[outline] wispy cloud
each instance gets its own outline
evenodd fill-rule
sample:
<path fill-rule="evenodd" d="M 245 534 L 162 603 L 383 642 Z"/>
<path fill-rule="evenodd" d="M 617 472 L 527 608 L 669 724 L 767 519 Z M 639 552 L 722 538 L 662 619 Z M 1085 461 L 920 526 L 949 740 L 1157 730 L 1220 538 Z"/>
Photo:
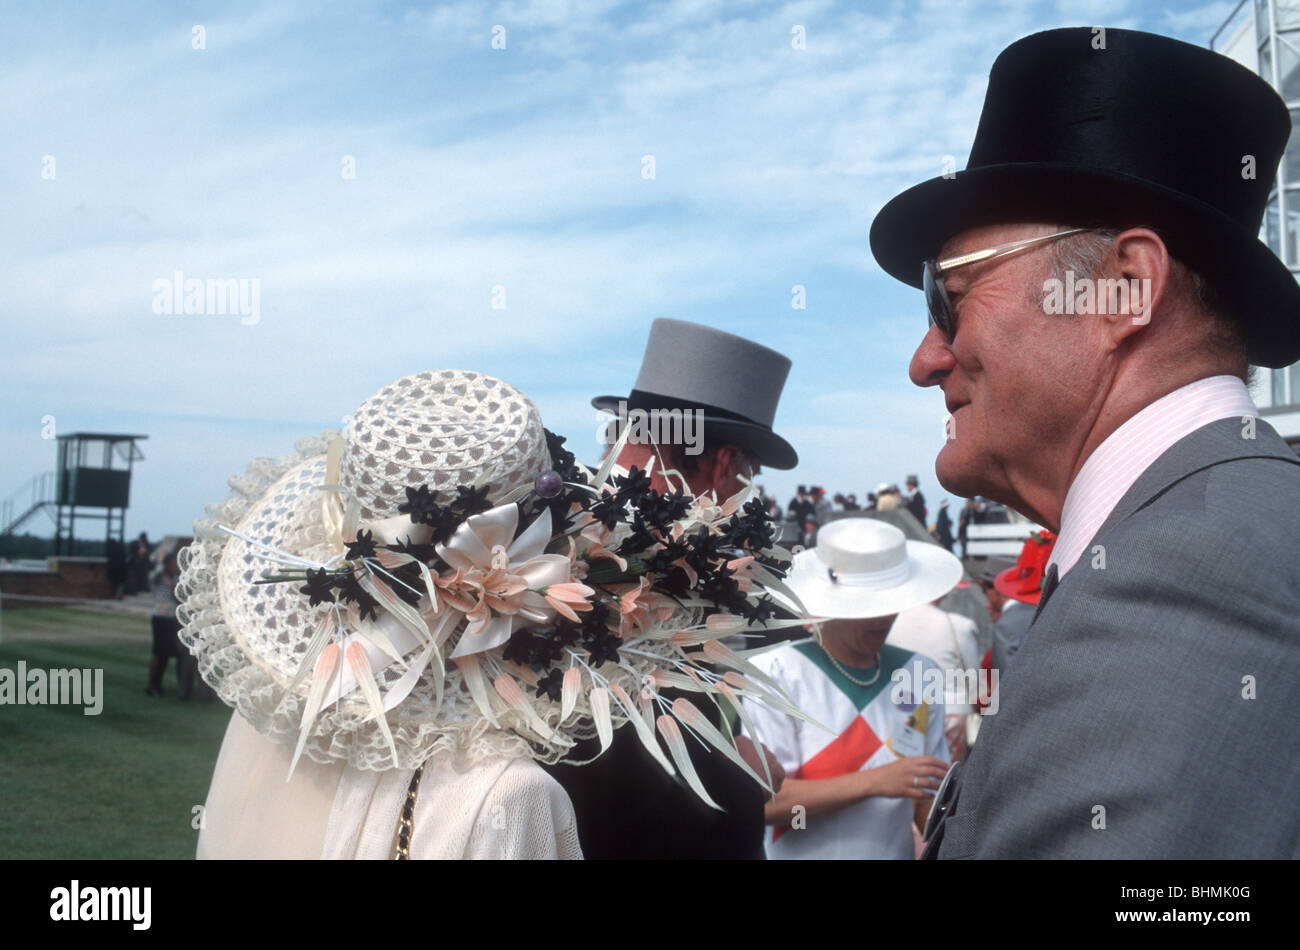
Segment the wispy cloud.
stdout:
<path fill-rule="evenodd" d="M 1006 43 L 1037 29 L 1093 21 L 1165 31 L 1204 44 L 1227 3 L 1149 10 L 1135 0 L 1090 3 L 936 2 L 522 2 L 491 4 L 236 5 L 212 20 L 208 5 L 155 4 L 123 14 L 90 6 L 9 12 L 10 45 L 0 72 L 1 280 L 0 421 L 12 487 L 54 461 L 38 434 L 41 415 L 56 414 L 61 428 L 138 429 L 152 434 L 129 521 L 155 531 L 181 531 L 246 460 L 292 432 L 313 433 L 399 374 L 448 365 L 495 373 L 531 393 L 550 423 L 593 452 L 591 395 L 629 388 L 652 317 L 695 318 L 776 346 L 795 360 L 777 423 L 801 452 L 800 470 L 764 476 L 783 495 L 800 479 L 856 491 L 914 470 L 932 485 L 940 400 L 906 382 L 906 363 L 922 328 L 918 295 L 879 274 L 866 247 L 871 216 L 895 192 L 967 157 L 992 59 Z M 179 271 L 190 277 L 258 279 L 262 318 L 252 327 L 231 316 L 158 316 L 151 308 L 153 282 Z M 806 287 L 808 310 L 790 309 L 794 284 Z M 505 49 L 492 49 L 493 27 L 505 27 Z M 204 26 L 205 49 L 193 49 L 193 26 Z M 506 309 L 492 308 L 494 288 L 504 288 Z M 45 156 L 53 157 L 56 177 L 41 177 Z"/>

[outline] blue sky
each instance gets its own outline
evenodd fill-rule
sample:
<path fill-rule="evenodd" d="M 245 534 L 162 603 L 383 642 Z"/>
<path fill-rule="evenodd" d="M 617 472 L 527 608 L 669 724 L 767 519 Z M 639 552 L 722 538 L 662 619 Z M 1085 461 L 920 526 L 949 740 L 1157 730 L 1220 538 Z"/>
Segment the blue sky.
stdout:
<path fill-rule="evenodd" d="M 799 469 L 760 478 L 785 501 L 798 481 L 856 493 L 916 471 L 933 506 L 943 494 L 933 475 L 944 415 L 940 394 L 910 386 L 905 366 L 925 327 L 920 294 L 883 276 L 870 257 L 866 235 L 876 210 L 902 188 L 940 173 L 946 155 L 965 165 L 992 60 L 1011 40 L 1047 27 L 1100 24 L 1149 30 L 1205 45 L 1233 2 L 736 2 L 411 4 L 67 4 L 12 7 L 5 12 L 6 55 L 0 67 L 0 243 L 0 432 L 2 497 L 55 464 L 54 443 L 42 439 L 42 417 L 54 415 L 58 431 L 145 432 L 127 532 L 184 533 L 252 457 L 287 453 L 295 439 L 330 426 L 390 379 L 427 368 L 467 368 L 499 376 L 531 395 L 546 422 L 588 459 L 596 457 L 594 395 L 629 389 L 653 317 L 692 319 L 748 336 L 789 355 L 794 363 L 775 426 L 801 453 Z M 188 277 L 258 279 L 261 317 L 154 314 L 152 283 L 179 270 Z M 791 309 L 793 285 L 806 287 L 807 310 Z M 495 25 L 505 27 L 505 50 L 491 48 Z M 792 49 L 793 27 L 805 28 L 806 49 Z M 505 310 L 491 307 L 495 286 L 505 288 Z M 654 156 L 655 178 L 642 177 L 644 155 Z M 346 155 L 355 159 L 355 178 L 342 175 Z"/>

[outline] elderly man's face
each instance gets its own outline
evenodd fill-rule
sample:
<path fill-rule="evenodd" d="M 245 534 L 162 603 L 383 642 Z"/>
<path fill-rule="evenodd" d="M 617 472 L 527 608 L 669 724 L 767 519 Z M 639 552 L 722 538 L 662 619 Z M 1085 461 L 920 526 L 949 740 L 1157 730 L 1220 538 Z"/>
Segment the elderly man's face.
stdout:
<path fill-rule="evenodd" d="M 1086 317 L 1047 315 L 1042 308 L 1043 283 L 1052 273 L 1052 244 L 960 269 L 946 275 L 945 284 L 956 315 L 955 337 L 948 342 L 937 328 L 931 326 L 911 361 L 909 376 L 919 386 L 940 386 L 952 417 L 947 440 L 935 463 L 942 487 L 961 496 L 983 495 L 1016 506 L 1023 499 L 1018 489 L 1061 464 L 1060 450 L 1075 445 L 1096 413 L 1098 372 L 1107 347 L 1097 320 Z M 1021 224 L 973 229 L 959 235 L 943 247 L 942 258 L 1055 231 L 1056 225 Z"/>

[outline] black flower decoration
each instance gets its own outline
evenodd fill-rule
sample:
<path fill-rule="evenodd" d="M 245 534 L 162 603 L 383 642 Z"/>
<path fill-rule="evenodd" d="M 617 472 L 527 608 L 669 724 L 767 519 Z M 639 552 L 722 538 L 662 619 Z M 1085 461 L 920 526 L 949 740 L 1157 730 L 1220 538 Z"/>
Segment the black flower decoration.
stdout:
<path fill-rule="evenodd" d="M 701 578 L 700 591 L 701 597 L 712 601 L 719 606 L 730 605 L 739 591 L 739 585 L 730 569 L 724 565 L 717 568 L 711 575 Z"/>
<path fill-rule="evenodd" d="M 317 570 L 307 569 L 307 585 L 298 589 L 302 593 L 310 596 L 309 607 L 324 603 L 335 603 L 333 591 L 335 576 L 325 569 Z"/>
<path fill-rule="evenodd" d="M 631 533 L 620 544 L 616 552 L 620 556 L 639 554 L 658 543 L 658 538 L 648 527 L 639 512 L 633 520 Z"/>
<path fill-rule="evenodd" d="M 485 484 L 477 488 L 461 485 L 457 485 L 457 496 L 450 504 L 451 509 L 458 515 L 458 521 L 462 521 L 471 516 L 488 510 L 492 507 L 487 497 L 490 486 Z"/>
<path fill-rule="evenodd" d="M 766 621 L 775 614 L 777 606 L 772 600 L 770 596 L 765 595 L 761 599 L 751 600 L 747 597 L 742 596 L 733 600 L 732 607 L 733 611 L 741 615 L 751 624 L 758 623 L 766 626 Z"/>
<path fill-rule="evenodd" d="M 394 568 L 387 570 L 388 577 L 383 578 L 396 595 L 405 602 L 414 607 L 418 605 L 425 588 L 420 566 L 412 561 Z"/>
<path fill-rule="evenodd" d="M 338 582 L 339 595 L 344 601 L 357 605 L 360 615 L 360 619 L 364 621 L 368 617 L 377 618 L 378 601 L 367 591 L 363 588 L 355 575 L 349 573 Z"/>
<path fill-rule="evenodd" d="M 524 629 L 513 632 L 503 651 L 504 659 L 517 663 L 523 666 L 530 665 L 533 650 L 532 642 L 534 638 L 532 631 Z"/>
<path fill-rule="evenodd" d="M 621 521 L 624 516 L 625 501 L 620 500 L 618 496 L 611 494 L 606 494 L 590 508 L 590 512 L 593 517 L 604 525 L 607 530 L 612 530 Z"/>
<path fill-rule="evenodd" d="M 441 570 L 442 564 L 436 553 L 435 544 L 413 544 L 408 535 L 406 539 L 387 546 L 389 550 L 401 554 L 406 554 L 423 563 L 431 566 L 437 562 Z"/>
<path fill-rule="evenodd" d="M 613 480 L 618 499 L 623 503 L 631 502 L 635 505 L 639 505 L 643 495 L 650 490 L 651 477 L 638 467 L 633 465 L 626 476 L 615 476 Z"/>
<path fill-rule="evenodd" d="M 647 523 L 661 532 L 666 532 L 671 525 L 686 514 L 690 507 L 691 499 L 679 488 L 668 494 L 662 494 L 653 490 L 646 492 L 639 501 L 638 510 Z"/>
<path fill-rule="evenodd" d="M 608 604 L 604 603 L 596 603 L 591 610 L 580 615 L 581 619 L 581 633 L 584 638 L 591 638 L 608 632 L 608 622 L 610 611 Z"/>
<path fill-rule="evenodd" d="M 376 547 L 372 532 L 361 529 L 356 533 L 356 539 L 352 542 L 345 543 L 349 560 L 357 560 L 376 556 Z"/>
<path fill-rule="evenodd" d="M 409 514 L 413 524 L 435 524 L 440 507 L 437 503 L 437 493 L 431 492 L 427 485 L 421 485 L 417 488 L 406 487 L 407 502 L 398 506 L 399 513 Z"/>
<path fill-rule="evenodd" d="M 696 532 L 687 538 L 687 549 L 684 555 L 686 562 L 700 575 L 708 574 L 711 569 L 712 562 L 720 557 L 723 545 L 719 538 L 712 535 L 707 526 L 701 525 Z"/>
<path fill-rule="evenodd" d="M 551 628 L 543 627 L 515 631 L 503 651 L 504 658 L 524 666 L 530 666 L 536 669 L 547 669 L 563 656 L 564 643 L 560 634 Z"/>
<path fill-rule="evenodd" d="M 601 633 L 584 641 L 584 647 L 590 652 L 590 663 L 594 666 L 598 666 L 606 662 L 617 662 L 619 658 L 618 651 L 623 642 L 620 637 L 606 630 Z"/>
<path fill-rule="evenodd" d="M 566 482 L 579 481 L 585 481 L 576 467 L 574 454 L 563 447 L 566 439 L 548 430 L 544 430 L 552 466 L 562 477 Z"/>
<path fill-rule="evenodd" d="M 539 678 L 536 689 L 538 697 L 547 696 L 553 701 L 560 701 L 562 696 L 563 673 L 557 668 L 551 670 L 544 676 Z"/>

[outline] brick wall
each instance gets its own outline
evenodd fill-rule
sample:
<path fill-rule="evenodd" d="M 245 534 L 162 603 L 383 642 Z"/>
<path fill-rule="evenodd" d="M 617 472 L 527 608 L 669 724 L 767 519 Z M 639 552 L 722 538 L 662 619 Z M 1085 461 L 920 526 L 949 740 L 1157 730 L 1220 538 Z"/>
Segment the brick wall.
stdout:
<path fill-rule="evenodd" d="M 107 579 L 107 563 L 105 558 L 85 557 L 48 557 L 45 571 L 0 568 L 0 595 L 5 609 L 37 605 L 43 602 L 14 599 L 10 599 L 10 595 L 81 599 L 92 598 L 111 598 L 115 594 Z"/>

